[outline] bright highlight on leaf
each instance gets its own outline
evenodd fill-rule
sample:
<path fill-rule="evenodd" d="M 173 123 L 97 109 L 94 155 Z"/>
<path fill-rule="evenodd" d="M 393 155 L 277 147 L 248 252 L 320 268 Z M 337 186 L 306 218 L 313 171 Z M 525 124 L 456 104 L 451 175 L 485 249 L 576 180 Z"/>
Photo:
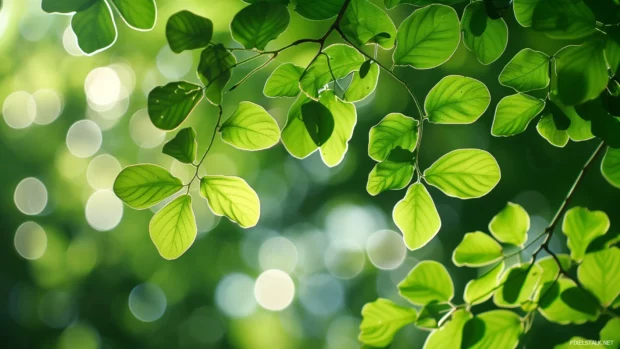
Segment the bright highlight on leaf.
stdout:
<path fill-rule="evenodd" d="M 197 227 L 193 211 L 191 206 L 192 200 L 191 196 L 187 195 L 181 195 L 165 206 L 153 216 L 149 224 L 149 230 L 151 238 L 162 257 L 169 260 L 173 260 L 178 258 L 185 253 L 193 243 L 197 234 Z"/>
<path fill-rule="evenodd" d="M 230 26 L 233 38 L 247 49 L 255 48 L 261 50 L 272 40 L 276 39 L 288 27 L 290 20 L 290 15 L 285 4 L 262 2 L 258 2 L 244 8 L 235 15 Z"/>
<path fill-rule="evenodd" d="M 422 261 L 415 266 L 404 280 L 398 284 L 399 293 L 410 302 L 417 305 L 425 305 L 434 301 L 441 302 L 449 302 L 454 296 L 454 286 L 451 278 L 446 269 L 441 263 L 433 261 Z"/>
<path fill-rule="evenodd" d="M 606 213 L 602 211 L 591 211 L 585 208 L 579 207 L 575 207 L 567 211 L 563 221 L 562 230 L 568 239 L 567 244 L 571 252 L 571 258 L 579 263 L 582 260 L 589 244 L 596 238 L 605 234 L 610 226 L 610 222 Z"/>
<path fill-rule="evenodd" d="M 369 139 L 368 154 L 373 160 L 381 162 L 387 159 L 391 151 L 398 147 L 412 152 L 416 146 L 419 121 L 398 113 L 392 113 L 383 118 L 379 123 L 370 129 Z"/>
<path fill-rule="evenodd" d="M 387 161 L 376 164 L 375 166 L 369 175 L 367 185 L 367 190 L 369 194 L 374 196 L 389 190 L 399 190 L 405 188 L 410 182 L 413 176 L 414 168 L 414 164 L 407 163 Z"/>
<path fill-rule="evenodd" d="M 451 152 L 443 156 L 434 163 L 424 173 L 424 178 L 426 182 L 438 188 L 447 195 L 463 199 L 477 198 L 486 195 L 496 186 L 500 179 L 501 175 L 499 166 L 493 156 L 486 151 L 475 149 L 459 149 Z"/>
<path fill-rule="evenodd" d="M 601 171 L 604 177 L 609 183 L 615 187 L 620 189 L 620 149 L 608 148 L 601 165 Z"/>
<path fill-rule="evenodd" d="M 525 131 L 530 122 L 545 108 L 545 101 L 535 98 L 525 94 L 517 94 L 505 97 L 498 103 L 496 110 L 491 132 L 493 136 L 511 136 L 519 134 Z"/>
<path fill-rule="evenodd" d="M 380 298 L 371 303 L 367 303 L 362 309 L 362 315 L 363 319 L 360 325 L 360 330 L 359 339 L 363 344 L 379 347 L 384 347 L 391 343 L 395 334 L 403 327 L 416 321 L 416 313 L 415 309 L 402 307 L 387 299 Z"/>
<path fill-rule="evenodd" d="M 620 294 L 620 250 L 616 246 L 611 248 L 587 254 L 584 258 L 577 271 L 578 278 L 582 285 L 596 296 L 603 307 L 608 307 Z"/>
<path fill-rule="evenodd" d="M 220 105 L 222 101 L 222 96 L 225 87 L 232 75 L 232 69 L 237 63 L 236 58 L 221 45 L 208 46 L 201 54 L 198 69 L 198 75 L 205 87 L 207 99 L 213 104 Z"/>
<path fill-rule="evenodd" d="M 285 63 L 276 68 L 266 82 L 264 89 L 264 94 L 268 97 L 294 97 L 298 95 L 300 91 L 299 85 L 299 81 L 304 70 L 304 68 L 291 63 Z"/>
<path fill-rule="evenodd" d="M 491 298 L 496 289 L 499 284 L 499 278 L 503 271 L 506 264 L 502 261 L 494 267 L 486 272 L 478 278 L 468 282 L 465 288 L 464 297 L 465 302 L 469 304 L 479 304 L 484 302 Z"/>
<path fill-rule="evenodd" d="M 546 88 L 550 82 L 549 70 L 550 60 L 549 56 L 541 52 L 526 48 L 517 53 L 509 63 L 504 68 L 499 77 L 500 84 L 514 89 L 518 92 L 527 92 L 533 90 Z"/>
<path fill-rule="evenodd" d="M 451 75 L 444 78 L 433 87 L 427 96 L 424 105 L 425 111 L 430 121 L 434 123 L 447 124 L 469 124 L 475 122 L 487 109 L 491 100 L 490 94 L 486 86 L 478 80 L 462 76 Z"/>
<path fill-rule="evenodd" d="M 256 104 L 249 102 L 241 102 L 230 118 L 224 122 L 220 128 L 222 135 L 222 139 L 227 143 L 242 150 L 262 150 L 272 147 L 278 143 L 280 138 L 280 130 L 278 125 L 274 118 L 262 107 Z"/>
<path fill-rule="evenodd" d="M 148 113 L 151 120 L 154 125 L 159 128 L 168 131 L 176 129 L 184 121 L 203 98 L 203 90 L 201 86 L 182 81 L 180 82 L 173 82 L 163 86 L 157 87 L 150 92 L 148 98 Z"/>
<path fill-rule="evenodd" d="M 481 1 L 472 2 L 465 8 L 461 24 L 463 32 L 463 41 L 467 48 L 474 52 L 478 60 L 483 64 L 487 65 L 492 63 L 502 56 L 507 46 L 508 40 L 508 28 L 503 18 L 495 19 L 490 18 L 487 14 L 485 3 Z"/>
<path fill-rule="evenodd" d="M 178 53 L 187 50 L 191 50 L 205 47 L 209 45 L 213 35 L 213 24 L 211 20 L 197 15 L 191 12 L 185 10 L 174 14 L 169 19 L 166 26 L 166 37 L 172 51 Z"/>
<path fill-rule="evenodd" d="M 255 191 L 248 185 L 246 181 L 238 177 L 210 175 L 201 178 L 200 185 L 200 193 L 207 201 L 213 213 L 219 216 L 225 216 L 243 228 L 251 228 L 257 224 L 260 216 L 260 204 L 259 199 Z"/>
<path fill-rule="evenodd" d="M 522 206 L 510 202 L 495 216 L 494 216 L 489 225 L 489 230 L 494 237 L 500 242 L 522 247 L 527 240 L 527 233 L 530 227 L 530 218 L 528 214 Z"/>
<path fill-rule="evenodd" d="M 169 155 L 183 163 L 190 164 L 194 162 L 196 158 L 197 149 L 196 134 L 195 130 L 190 127 L 180 130 L 174 138 L 165 144 L 162 150 L 163 153 Z"/>
<path fill-rule="evenodd" d="M 464 238 L 454 251 L 452 259 L 456 266 L 480 267 L 491 264 L 498 261 L 503 257 L 501 245 L 490 236 L 482 232 L 475 232 L 465 234 Z"/>
<path fill-rule="evenodd" d="M 403 234 L 404 238 L 405 244 L 410 250 L 416 250 L 426 245 L 438 233 L 441 226 L 441 220 L 434 203 L 430 195 L 422 183 L 415 183 L 409 187 L 404 198 L 395 205 L 393 212 L 393 220 Z"/>
<path fill-rule="evenodd" d="M 160 202 L 181 190 L 183 187 L 181 180 L 173 176 L 165 169 L 156 165 L 147 164 L 128 166 L 119 174 L 114 183 L 113 188 L 114 192 L 121 200 L 134 209 L 146 209 Z"/>

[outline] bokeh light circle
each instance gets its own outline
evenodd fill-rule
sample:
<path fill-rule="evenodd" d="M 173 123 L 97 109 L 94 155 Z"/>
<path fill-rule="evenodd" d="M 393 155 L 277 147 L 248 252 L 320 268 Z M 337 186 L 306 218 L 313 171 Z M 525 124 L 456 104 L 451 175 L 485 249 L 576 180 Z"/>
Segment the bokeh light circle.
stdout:
<path fill-rule="evenodd" d="M 94 109 L 98 111 L 103 111 L 112 108 L 121 98 L 122 89 L 121 79 L 115 70 L 109 67 L 100 67 L 92 70 L 86 78 L 84 86 L 85 91 L 89 105 Z"/>
<path fill-rule="evenodd" d="M 100 349 L 100 338 L 98 333 L 92 327 L 82 324 L 76 324 L 64 330 L 60 337 L 57 347 L 59 349 Z"/>
<path fill-rule="evenodd" d="M 172 51 L 168 45 L 164 45 L 158 54 L 156 60 L 157 67 L 161 74 L 170 80 L 176 80 L 181 78 L 187 74 L 191 70 L 193 62 L 193 57 L 191 52 L 187 51 L 177 54 Z"/>
<path fill-rule="evenodd" d="M 15 248 L 20 255 L 25 259 L 34 260 L 38 259 L 43 256 L 47 247 L 47 236 L 43 228 L 35 222 L 25 222 L 19 226 L 15 233 L 14 242 Z"/>
<path fill-rule="evenodd" d="M 83 56 L 84 54 L 78 46 L 77 37 L 74 32 L 70 25 L 68 26 L 63 33 L 62 42 L 63 40 L 63 46 L 67 53 L 73 56 Z"/>
<path fill-rule="evenodd" d="M 166 132 L 155 127 L 152 123 L 146 109 L 142 109 L 135 113 L 131 118 L 129 127 L 131 137 L 135 144 L 142 148 L 153 148 L 159 146 L 164 140 L 166 136 Z"/>
<path fill-rule="evenodd" d="M 128 303 L 131 313 L 139 320 L 145 322 L 152 322 L 158 320 L 165 312 L 167 304 L 166 296 L 159 286 L 149 283 L 145 283 L 134 287 L 129 296 Z"/>
<path fill-rule="evenodd" d="M 36 105 L 36 115 L 33 123 L 40 125 L 46 125 L 51 123 L 56 120 L 62 111 L 62 101 L 57 92 L 51 89 L 43 89 L 35 92 L 32 96 L 34 98 Z"/>
<path fill-rule="evenodd" d="M 301 303 L 305 310 L 312 314 L 319 316 L 328 316 L 337 312 L 344 306 L 345 292 L 341 282 L 333 276 L 329 274 L 315 274 L 301 279 L 299 289 L 299 298 Z"/>
<path fill-rule="evenodd" d="M 94 122 L 90 120 L 81 120 L 74 123 L 70 128 L 67 134 L 66 143 L 69 150 L 74 156 L 82 158 L 89 157 L 95 154 L 100 149 L 102 142 L 102 133 L 100 127 Z"/>
<path fill-rule="evenodd" d="M 258 253 L 260 267 L 264 270 L 273 269 L 279 269 L 288 272 L 292 272 L 295 268 L 297 263 L 298 255 L 297 249 L 293 242 L 284 237 L 278 236 L 266 240 L 261 246 Z"/>
<path fill-rule="evenodd" d="M 402 237 L 399 233 L 389 230 L 382 230 L 374 233 L 368 238 L 366 245 L 366 250 L 371 263 L 380 269 L 390 270 L 396 268 L 402 264 L 406 256 L 406 250 L 407 250 Z"/>
<path fill-rule="evenodd" d="M 37 109 L 36 102 L 32 95 L 24 91 L 18 91 L 9 95 L 4 102 L 2 111 L 5 122 L 12 128 L 17 129 L 22 129 L 28 127 L 35 121 Z"/>
<path fill-rule="evenodd" d="M 14 201 L 17 208 L 23 213 L 29 215 L 36 215 L 42 212 L 46 207 L 48 199 L 48 193 L 46 187 L 39 179 L 32 177 L 28 177 L 19 182 L 14 193 Z"/>
<path fill-rule="evenodd" d="M 365 264 L 365 254 L 361 246 L 356 243 L 351 241 L 345 240 L 330 244 L 325 254 L 324 261 L 329 272 L 333 275 L 341 279 L 350 279 L 360 274 Z"/>
<path fill-rule="evenodd" d="M 99 231 L 107 231 L 113 229 L 120 223 L 123 213 L 123 205 L 121 200 L 117 198 L 115 194 L 110 190 L 98 190 L 90 196 L 86 204 L 85 211 L 86 218 L 90 226 Z"/>
<path fill-rule="evenodd" d="M 258 277 L 254 286 L 254 295 L 259 305 L 266 309 L 274 311 L 279 311 L 288 307 L 291 303 L 295 294 L 295 286 L 290 276 L 283 271 L 276 269 L 272 269 L 264 272 Z"/>
<path fill-rule="evenodd" d="M 239 273 L 234 273 L 225 276 L 217 285 L 215 293 L 215 299 L 217 307 L 226 315 L 233 318 L 239 318 L 246 317 L 254 313 L 256 309 L 256 301 L 252 293 L 254 282 L 249 276 Z"/>
<path fill-rule="evenodd" d="M 101 154 L 94 158 L 89 164 L 87 171 L 87 181 L 94 189 L 112 189 L 116 177 L 122 170 L 121 166 L 117 159 L 111 155 L 107 154 Z"/>

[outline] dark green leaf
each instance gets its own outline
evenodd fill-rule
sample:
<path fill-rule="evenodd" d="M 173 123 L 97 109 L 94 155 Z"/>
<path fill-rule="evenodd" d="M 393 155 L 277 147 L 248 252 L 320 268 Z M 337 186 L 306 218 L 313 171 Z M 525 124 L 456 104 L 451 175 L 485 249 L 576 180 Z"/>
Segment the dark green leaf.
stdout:
<path fill-rule="evenodd" d="M 616 149 L 608 148 L 603 160 L 601 167 L 601 171 L 604 177 L 609 183 L 615 187 L 620 189 L 620 149 Z"/>
<path fill-rule="evenodd" d="M 532 17 L 535 9 L 538 4 L 541 0 L 514 0 L 513 8 L 516 20 L 524 27 L 528 27 L 532 26 Z"/>
<path fill-rule="evenodd" d="M 370 60 L 366 60 L 361 66 L 359 71 L 359 75 L 361 79 L 363 79 L 367 76 L 369 71 L 371 67 L 372 61 Z"/>
<path fill-rule="evenodd" d="M 607 33 L 605 49 L 605 56 L 610 67 L 612 74 L 617 74 L 620 69 L 620 26 L 613 26 L 611 27 L 605 28 L 605 32 Z"/>
<path fill-rule="evenodd" d="M 288 27 L 290 20 L 290 15 L 285 4 L 259 2 L 246 7 L 237 13 L 233 19 L 231 25 L 231 31 L 234 39 L 248 49 L 255 48 L 263 50 L 269 42 L 277 38 Z"/>
<path fill-rule="evenodd" d="M 554 124 L 556 129 L 562 131 L 566 130 L 570 127 L 571 123 L 570 119 L 563 110 L 559 108 L 555 102 L 551 101 L 547 105 L 550 113 L 552 114 Z"/>
<path fill-rule="evenodd" d="M 197 15 L 191 12 L 185 10 L 174 14 L 169 19 L 166 26 L 166 38 L 173 52 L 179 53 L 185 50 L 191 50 L 208 46 L 212 38 L 213 32 L 213 24 L 211 20 Z"/>
<path fill-rule="evenodd" d="M 236 58 L 221 45 L 207 47 L 201 54 L 200 61 L 198 68 L 198 75 L 205 86 L 207 99 L 212 103 L 216 105 L 220 105 L 222 101 L 222 95 L 225 87 L 232 75 L 232 69 L 237 63 Z"/>
<path fill-rule="evenodd" d="M 398 146 L 393 149 L 390 152 L 387 158 L 388 161 L 402 163 L 409 163 L 413 162 L 414 158 L 414 154 L 413 152 L 406 149 L 404 149 L 399 146 Z"/>
<path fill-rule="evenodd" d="M 333 133 L 335 124 L 333 115 L 328 108 L 319 102 L 312 100 L 301 106 L 301 117 L 308 133 L 314 142 L 319 147 L 327 142 Z"/>
<path fill-rule="evenodd" d="M 115 5 L 124 21 L 130 26 L 135 29 L 142 30 L 149 30 L 154 28 L 157 17 L 157 8 L 154 0 L 112 0 L 113 4 Z"/>
<path fill-rule="evenodd" d="M 604 106 L 602 98 L 597 98 L 581 105 L 575 106 L 575 108 L 580 116 L 585 120 L 591 121 L 591 126 L 592 134 L 602 139 L 612 148 L 620 148 L 620 119 L 614 117 L 608 113 Z"/>
<path fill-rule="evenodd" d="M 196 131 L 192 127 L 188 127 L 179 131 L 175 137 L 164 145 L 162 152 L 174 158 L 183 163 L 189 164 L 195 162 L 197 150 Z"/>
<path fill-rule="evenodd" d="M 425 6 L 436 3 L 448 5 L 454 5 L 465 1 L 467 0 L 384 0 L 385 5 L 389 10 L 400 4 L 405 4 L 412 5 L 420 7 Z"/>
<path fill-rule="evenodd" d="M 99 0 L 42 0 L 41 6 L 44 11 L 50 13 L 69 13 L 84 10 L 89 6 Z"/>
<path fill-rule="evenodd" d="M 82 51 L 87 54 L 94 54 L 111 46 L 116 40 L 117 36 L 117 32 L 110 6 L 103 0 L 98 0 L 90 6 L 78 12 L 72 17 L 71 26 L 78 39 L 78 44 Z"/>
<path fill-rule="evenodd" d="M 303 17 L 312 20 L 324 20 L 329 19 L 336 16 L 342 7 L 345 0 L 297 0 L 297 4 L 294 10 L 299 13 Z"/>
<path fill-rule="evenodd" d="M 148 112 L 151 120 L 154 125 L 159 128 L 168 131 L 177 128 L 189 115 L 196 106 L 203 98 L 203 90 L 201 86 L 182 81 L 170 83 L 164 86 L 157 87 L 150 92 L 148 98 Z"/>
<path fill-rule="evenodd" d="M 557 93 L 561 102 L 567 106 L 580 104 L 598 97 L 606 88 L 608 81 L 607 65 L 604 54 L 604 41 L 595 39 L 578 46 L 567 46 L 556 53 Z"/>
<path fill-rule="evenodd" d="M 585 37 L 595 32 L 596 20 L 594 15 L 588 6 L 581 0 L 544 0 L 537 3 L 532 15 L 532 28 L 545 33 L 550 37 L 556 39 L 577 39 Z"/>

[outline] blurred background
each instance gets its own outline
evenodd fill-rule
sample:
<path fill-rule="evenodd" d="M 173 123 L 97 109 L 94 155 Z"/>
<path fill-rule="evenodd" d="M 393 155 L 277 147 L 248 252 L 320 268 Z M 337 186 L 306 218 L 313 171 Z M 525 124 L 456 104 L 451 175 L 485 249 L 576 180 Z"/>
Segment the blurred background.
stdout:
<path fill-rule="evenodd" d="M 572 182 L 598 141 L 571 143 L 565 149 L 554 148 L 537 134 L 534 122 L 524 134 L 509 138 L 491 138 L 490 129 L 496 102 L 513 91 L 498 84 L 497 77 L 505 64 L 522 48 L 529 47 L 551 54 L 570 42 L 556 42 L 518 26 L 510 12 L 506 17 L 511 33 L 506 54 L 489 66 L 482 66 L 463 45 L 446 65 L 428 72 L 399 67 L 396 72 L 411 84 L 420 99 L 445 75 L 458 74 L 476 78 L 488 85 L 494 101 L 480 121 L 468 126 L 426 125 L 420 162 L 425 168 L 444 153 L 458 148 L 473 147 L 490 151 L 499 161 L 503 177 L 497 188 L 484 198 L 464 201 L 448 197 L 430 187 L 444 225 L 435 240 L 416 252 L 407 251 L 391 217 L 392 208 L 405 192 L 390 192 L 373 198 L 366 193 L 366 178 L 375 163 L 367 156 L 368 129 L 391 111 L 416 117 L 414 108 L 401 86 L 384 73 L 374 94 L 358 105 L 358 123 L 344 162 L 334 169 L 326 168 L 317 153 L 304 160 L 293 159 L 281 145 L 262 152 L 243 152 L 226 145 L 218 138 L 200 173 L 240 175 L 255 188 L 261 199 L 262 216 L 258 226 L 247 231 L 210 213 L 205 199 L 194 199 L 199 235 L 191 249 L 177 261 L 162 260 L 148 235 L 148 223 L 155 210 L 136 211 L 123 206 L 110 189 L 116 176 L 126 165 L 145 162 L 159 164 L 183 180 L 191 178 L 194 169 L 160 153 L 164 142 L 174 136 L 152 127 L 146 111 L 146 96 L 153 87 L 175 80 L 198 81 L 195 72 L 199 52 L 171 53 L 163 32 L 168 16 L 184 8 L 213 20 L 216 32 L 214 41 L 237 47 L 227 30 L 233 15 L 246 4 L 238 0 L 158 0 L 159 16 L 156 28 L 150 32 L 131 31 L 117 17 L 118 39 L 113 47 L 90 58 L 81 54 L 69 25 L 70 17 L 42 13 L 39 0 L 5 0 L 0 13 L 0 206 L 0 334 L 9 348 L 270 348 L 360 348 L 357 338 L 361 306 L 382 296 L 406 305 L 395 287 L 418 262 L 429 258 L 446 264 L 456 286 L 455 303 L 461 303 L 465 282 L 477 276 L 477 270 L 453 266 L 450 254 L 466 232 L 487 231 L 488 222 L 509 200 L 523 205 L 532 217 L 530 238 L 541 232 L 555 213 Z M 230 115 L 240 101 L 250 100 L 265 106 L 283 128 L 292 99 L 268 99 L 262 95 L 263 83 L 278 63 L 290 61 L 305 66 L 316 53 L 316 47 L 309 43 L 288 51 L 225 98 L 225 117 Z M 612 221 L 611 233 L 619 232 L 620 195 L 595 171 L 588 172 L 572 203 L 607 212 Z M 534 328 L 523 341 L 530 348 L 546 348 L 578 335 L 595 340 L 604 321 L 571 327 L 549 324 L 538 315 Z M 267 48 L 278 48 L 301 37 L 319 37 L 332 22 L 310 22 L 293 13 L 290 28 Z M 197 129 L 200 153 L 206 148 L 217 114 L 217 109 L 204 101 L 184 125 Z M 428 333 L 409 325 L 398 334 L 391 348 L 419 348 Z M 412 11 L 413 7 L 401 6 L 390 12 L 397 26 Z M 567 252 L 563 234 L 554 234 L 552 244 L 554 251 Z M 261 61 L 235 69 L 232 81 L 237 81 Z M 490 301 L 473 309 L 477 311 L 494 308 Z M 380 51 L 379 58 L 388 63 L 391 53 Z M 339 42 L 334 34 L 328 42 Z"/>

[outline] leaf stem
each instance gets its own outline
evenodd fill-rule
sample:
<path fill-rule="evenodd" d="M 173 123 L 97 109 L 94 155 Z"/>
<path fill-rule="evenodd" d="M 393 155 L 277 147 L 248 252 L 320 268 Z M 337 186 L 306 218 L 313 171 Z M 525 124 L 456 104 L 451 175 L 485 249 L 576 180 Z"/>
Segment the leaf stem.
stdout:
<path fill-rule="evenodd" d="M 196 168 L 194 175 L 190 181 L 187 185 L 187 193 L 189 193 L 190 187 L 194 180 L 198 178 L 199 169 L 213 145 L 218 131 L 220 127 L 223 114 L 223 109 L 221 105 L 218 105 L 218 117 L 211 137 L 210 142 L 200 160 L 197 164 L 191 163 Z"/>

